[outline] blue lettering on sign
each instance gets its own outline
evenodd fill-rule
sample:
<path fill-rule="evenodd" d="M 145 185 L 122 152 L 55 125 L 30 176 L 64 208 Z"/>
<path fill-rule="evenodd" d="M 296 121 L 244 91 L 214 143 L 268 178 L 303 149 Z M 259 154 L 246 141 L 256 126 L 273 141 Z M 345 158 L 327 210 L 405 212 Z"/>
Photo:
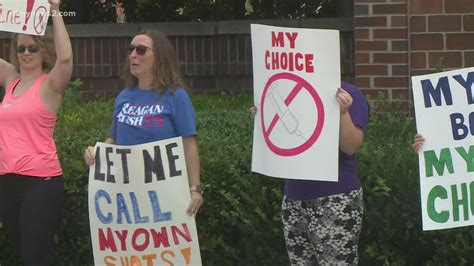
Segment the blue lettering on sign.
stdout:
<path fill-rule="evenodd" d="M 133 212 L 134 212 L 135 223 L 147 223 L 149 222 L 149 218 L 147 216 L 145 217 L 141 217 L 140 212 L 140 210 L 138 202 L 136 196 L 134 192 L 129 192 L 132 203 Z"/>
<path fill-rule="evenodd" d="M 421 81 L 425 107 L 428 108 L 432 107 L 431 98 L 435 102 L 436 106 L 441 106 L 441 95 L 444 98 L 446 105 L 451 105 L 453 104 L 450 86 L 448 81 L 448 77 L 443 77 L 438 80 L 438 83 L 435 89 L 429 79 Z"/>
<path fill-rule="evenodd" d="M 154 222 L 167 221 L 172 220 L 172 213 L 168 211 L 169 212 L 162 212 L 160 206 L 158 199 L 158 197 L 156 191 L 148 191 L 150 201 L 152 205 L 154 217 Z"/>
<path fill-rule="evenodd" d="M 111 203 L 111 199 L 108 193 L 105 191 L 101 189 L 97 191 L 95 195 L 95 208 L 97 216 L 100 221 L 105 224 L 108 224 L 112 222 L 113 218 L 111 213 L 108 213 L 107 216 L 104 215 L 99 206 L 99 199 L 102 197 L 104 197 L 109 204 Z"/>
<path fill-rule="evenodd" d="M 124 214 L 127 221 L 128 224 L 132 223 L 131 222 L 130 214 L 126 203 L 122 193 L 117 193 L 117 223 L 119 224 L 123 224 L 122 217 Z"/>
<path fill-rule="evenodd" d="M 474 79 L 474 72 L 469 72 L 467 76 L 467 78 L 465 81 L 464 78 L 460 75 L 456 75 L 452 77 L 466 90 L 466 94 L 467 100 L 469 105 L 474 103 L 474 96 L 472 91 L 473 87 Z"/>
<path fill-rule="evenodd" d="M 149 216 L 142 216 L 141 207 L 142 207 L 135 192 L 129 192 L 131 206 L 127 202 L 123 194 L 118 192 L 116 195 L 116 223 L 121 224 L 125 223 L 130 224 L 134 223 L 137 224 L 150 223 L 150 219 Z M 153 223 L 172 220 L 172 211 L 163 212 L 160 206 L 157 191 L 148 191 L 149 205 L 150 209 L 147 213 L 153 213 Z M 99 189 L 95 194 L 95 209 L 98 219 L 104 224 L 111 224 L 114 220 L 114 215 L 110 212 L 104 213 L 100 206 L 101 197 L 105 199 L 108 205 L 112 205 L 112 198 L 105 190 Z M 133 222 L 130 213 L 129 206 L 133 211 Z"/>

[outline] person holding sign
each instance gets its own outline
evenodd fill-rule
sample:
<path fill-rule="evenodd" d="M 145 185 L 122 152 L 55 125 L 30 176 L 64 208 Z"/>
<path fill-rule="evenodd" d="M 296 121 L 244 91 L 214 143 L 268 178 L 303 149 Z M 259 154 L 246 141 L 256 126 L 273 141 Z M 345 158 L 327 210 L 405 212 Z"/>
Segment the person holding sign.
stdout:
<path fill-rule="evenodd" d="M 362 225 L 363 203 L 363 194 L 360 180 L 356 172 L 356 160 L 355 153 L 363 145 L 364 131 L 368 123 L 369 113 L 368 104 L 362 92 L 356 87 L 348 83 L 342 82 L 342 88 L 339 88 L 336 94 L 336 98 L 340 106 L 339 158 L 339 182 L 333 182 L 290 179 L 285 179 L 285 195 L 282 202 L 282 217 L 286 245 L 291 265 L 311 265 L 315 263 L 319 265 L 357 265 L 358 259 L 358 240 Z M 257 107 L 251 107 L 251 111 L 254 116 Z"/>
<path fill-rule="evenodd" d="M 106 143 L 122 145 L 136 145 L 170 138 L 182 136 L 191 194 L 191 201 L 186 211 L 188 215 L 192 216 L 196 214 L 203 201 L 200 183 L 200 164 L 196 137 L 195 114 L 191 101 L 185 89 L 174 50 L 169 40 L 163 33 L 153 30 L 148 30 L 136 34 L 128 47 L 129 53 L 125 67 L 126 88 L 116 97 L 111 128 Z M 94 148 L 90 146 L 85 151 L 85 160 L 88 165 L 95 164 Z"/>
<path fill-rule="evenodd" d="M 52 16 L 53 36 L 47 33 L 43 36 L 33 36 L 16 33 L 11 40 L 10 53 L 11 64 L 0 58 L 0 84 L 7 89 L 0 108 L 0 218 L 4 221 L 6 233 L 15 247 L 18 254 L 22 258 L 24 265 L 47 265 L 52 253 L 53 238 L 60 220 L 60 214 L 63 204 L 64 183 L 61 168 L 53 138 L 54 129 L 59 109 L 63 100 L 64 91 L 72 76 L 73 60 L 71 44 L 62 16 Z M 51 11 L 59 14 L 60 0 L 50 0 Z"/>

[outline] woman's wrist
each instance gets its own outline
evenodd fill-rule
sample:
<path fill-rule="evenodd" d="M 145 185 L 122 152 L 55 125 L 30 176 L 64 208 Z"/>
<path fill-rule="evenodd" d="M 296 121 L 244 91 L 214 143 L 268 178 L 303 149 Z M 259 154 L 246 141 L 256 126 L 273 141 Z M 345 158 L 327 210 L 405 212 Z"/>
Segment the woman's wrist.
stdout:
<path fill-rule="evenodd" d="M 203 190 L 201 185 L 194 185 L 189 187 L 191 193 L 192 192 L 199 193 L 199 194 L 203 194 L 204 192 L 204 190 Z"/>

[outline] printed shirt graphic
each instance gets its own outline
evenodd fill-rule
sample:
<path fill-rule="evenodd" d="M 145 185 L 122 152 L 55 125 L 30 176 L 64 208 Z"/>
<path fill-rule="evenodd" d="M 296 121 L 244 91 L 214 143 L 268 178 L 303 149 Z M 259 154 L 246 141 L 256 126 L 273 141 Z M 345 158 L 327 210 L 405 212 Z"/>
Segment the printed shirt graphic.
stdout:
<path fill-rule="evenodd" d="M 166 139 L 179 136 L 183 137 L 196 135 L 195 118 L 195 113 L 190 98 L 184 89 L 178 88 L 172 94 L 166 89 L 160 97 L 155 90 L 142 90 L 135 87 L 130 89 L 125 89 L 118 95 L 115 103 L 113 119 L 109 137 L 113 138 L 118 145 L 133 145 Z"/>

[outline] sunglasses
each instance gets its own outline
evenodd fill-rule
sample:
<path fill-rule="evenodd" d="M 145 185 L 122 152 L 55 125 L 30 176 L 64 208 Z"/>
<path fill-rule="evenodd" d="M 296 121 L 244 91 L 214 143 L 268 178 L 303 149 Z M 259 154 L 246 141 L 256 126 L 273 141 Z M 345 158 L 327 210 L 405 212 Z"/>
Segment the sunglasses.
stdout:
<path fill-rule="evenodd" d="M 16 47 L 16 52 L 18 53 L 22 53 L 26 52 L 27 49 L 29 53 L 35 53 L 39 52 L 40 49 L 39 46 L 35 45 L 32 45 L 26 46 L 21 45 Z"/>
<path fill-rule="evenodd" d="M 137 45 L 129 44 L 128 49 L 130 55 L 135 49 L 138 56 L 139 55 L 141 56 L 146 54 L 147 49 L 151 49 L 152 48 L 142 45 Z"/>

